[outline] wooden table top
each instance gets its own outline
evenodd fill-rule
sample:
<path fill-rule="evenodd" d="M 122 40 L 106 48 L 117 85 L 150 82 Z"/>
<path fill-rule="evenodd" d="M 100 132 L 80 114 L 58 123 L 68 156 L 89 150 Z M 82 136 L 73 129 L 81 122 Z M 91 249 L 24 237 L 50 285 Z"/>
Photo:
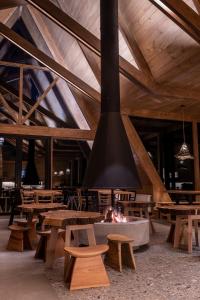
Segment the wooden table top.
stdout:
<path fill-rule="evenodd" d="M 105 218 L 102 214 L 95 212 L 82 211 L 68 210 L 59 210 L 55 211 L 51 211 L 44 213 L 39 214 L 44 218 L 43 224 L 48 225 L 59 227 L 64 227 L 67 225 L 75 225 L 88 224 L 92 224 L 98 222 L 99 222 Z"/>
<path fill-rule="evenodd" d="M 135 192 L 131 191 L 115 190 L 113 190 L 114 195 L 115 194 L 124 195 L 135 195 Z M 88 191 L 98 192 L 107 194 L 111 194 L 111 189 L 88 189 Z"/>
<path fill-rule="evenodd" d="M 63 209 L 67 207 L 67 206 L 61 203 L 32 203 L 28 204 L 22 204 L 17 207 L 25 212 L 40 212 L 50 210 Z"/>
<path fill-rule="evenodd" d="M 164 213 L 168 213 L 178 215 L 185 215 L 196 214 L 200 214 L 200 205 L 180 205 L 180 204 L 178 205 L 164 206 L 158 207 L 158 211 L 159 210 Z"/>
<path fill-rule="evenodd" d="M 154 202 L 146 201 L 131 201 L 117 200 L 117 203 L 124 206 L 133 207 L 144 207 L 142 208 L 149 207 L 154 207 L 155 205 L 155 203 Z"/>
<path fill-rule="evenodd" d="M 186 195 L 184 194 L 189 195 L 200 195 L 200 190 L 167 190 L 166 192 L 170 194 L 175 194 Z"/>

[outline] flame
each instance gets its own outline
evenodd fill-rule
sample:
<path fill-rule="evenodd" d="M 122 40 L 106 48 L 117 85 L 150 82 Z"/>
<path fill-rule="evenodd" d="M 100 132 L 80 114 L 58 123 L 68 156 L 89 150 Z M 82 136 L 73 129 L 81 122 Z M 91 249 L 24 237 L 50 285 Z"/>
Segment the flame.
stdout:
<path fill-rule="evenodd" d="M 120 209 L 118 209 L 118 210 L 111 207 L 109 207 L 106 211 L 105 216 L 105 220 L 101 222 L 121 223 L 125 223 L 128 222 L 126 217 L 122 216 L 124 215 L 122 214 Z"/>

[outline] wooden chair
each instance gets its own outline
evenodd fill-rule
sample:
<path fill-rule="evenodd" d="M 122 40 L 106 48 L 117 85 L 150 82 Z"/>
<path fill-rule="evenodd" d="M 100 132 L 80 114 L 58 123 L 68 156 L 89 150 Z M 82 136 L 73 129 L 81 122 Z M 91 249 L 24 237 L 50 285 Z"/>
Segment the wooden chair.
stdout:
<path fill-rule="evenodd" d="M 42 192 L 38 191 L 35 194 L 35 196 L 36 200 L 34 200 L 38 203 L 53 203 L 53 193 L 51 192 L 47 193 L 47 192 L 44 193 L 41 191 Z"/>
<path fill-rule="evenodd" d="M 196 246 L 199 246 L 198 235 L 198 223 L 200 220 L 200 215 L 188 215 L 188 217 L 187 218 L 182 216 L 176 216 L 175 228 L 174 235 L 174 248 L 176 248 L 180 247 L 181 241 L 184 236 L 184 231 L 185 227 L 187 230 L 186 239 L 187 239 L 188 249 L 188 253 L 192 253 L 192 243 L 193 239 L 192 238 L 193 224 L 194 222 L 195 236 Z"/>
<path fill-rule="evenodd" d="M 128 237 L 124 235 L 114 234 L 109 234 L 107 237 L 108 240 L 109 250 L 106 254 L 105 259 L 105 263 L 109 266 L 120 272 L 122 272 L 122 265 L 124 265 L 130 268 L 135 270 L 136 269 L 136 265 L 133 253 L 133 240 Z"/>
<path fill-rule="evenodd" d="M 65 268 L 64 272 L 66 281 L 70 290 L 74 290 L 79 289 L 93 287 L 107 286 L 110 284 L 101 256 L 104 253 L 108 250 L 108 245 L 96 245 L 93 226 L 92 224 L 87 224 L 85 225 L 72 225 L 66 227 L 66 234 L 65 243 L 66 245 L 64 249 L 66 254 L 65 261 Z M 71 231 L 74 236 L 74 242 L 79 243 L 78 235 L 76 233 L 81 230 L 85 230 L 87 234 L 89 245 L 85 247 L 70 247 L 71 239 Z"/>
<path fill-rule="evenodd" d="M 35 202 L 34 192 L 33 191 L 29 191 L 23 190 L 21 188 L 20 193 L 22 204 L 27 204 Z"/>
<path fill-rule="evenodd" d="M 7 246 L 7 250 L 19 251 L 22 252 L 26 249 L 28 250 L 32 250 L 32 246 L 30 241 L 28 233 L 29 227 L 25 227 L 14 224 L 12 225 L 10 225 L 9 228 L 11 231 L 11 232 Z"/>
<path fill-rule="evenodd" d="M 106 208 L 108 208 L 110 205 L 111 207 L 112 199 L 111 191 L 109 190 L 102 191 L 104 190 L 100 191 L 98 191 L 98 202 L 99 210 L 100 212 L 104 212 Z"/>

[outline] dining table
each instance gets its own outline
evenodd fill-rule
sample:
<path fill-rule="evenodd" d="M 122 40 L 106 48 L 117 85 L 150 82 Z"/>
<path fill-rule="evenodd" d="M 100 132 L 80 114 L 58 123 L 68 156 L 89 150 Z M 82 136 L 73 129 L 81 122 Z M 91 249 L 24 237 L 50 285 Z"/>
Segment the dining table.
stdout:
<path fill-rule="evenodd" d="M 188 252 L 191 253 L 192 249 L 192 237 L 191 239 L 192 231 L 192 221 L 194 221 L 195 227 L 195 233 L 196 245 L 198 246 L 199 242 L 198 241 L 198 222 L 200 219 L 200 204 L 192 204 L 184 205 L 178 204 L 180 205 L 161 206 L 156 208 L 162 213 L 171 215 L 171 220 L 170 229 L 168 234 L 167 241 L 173 243 L 175 249 L 176 248 L 178 247 L 178 239 L 177 237 L 179 234 L 180 229 L 181 221 L 185 220 L 185 223 L 188 224 Z"/>
<path fill-rule="evenodd" d="M 49 225 L 47 226 L 49 227 L 50 225 L 51 231 L 50 238 L 49 238 L 47 246 L 46 258 L 46 262 L 45 262 L 47 267 L 52 268 L 56 257 L 55 256 L 56 244 L 58 236 L 58 233 L 59 229 L 66 229 L 67 224 L 68 225 L 78 225 L 93 224 L 97 222 L 99 222 L 104 219 L 104 216 L 97 212 L 82 211 L 68 210 L 59 210 L 55 211 L 50 211 L 42 213 L 40 215 L 43 219 L 43 226 Z"/>
<path fill-rule="evenodd" d="M 39 214 L 43 212 L 61 209 L 66 209 L 67 207 L 67 206 L 61 203 L 30 203 L 28 204 L 22 204 L 17 206 L 17 207 L 22 213 L 26 214 L 27 220 L 27 225 L 30 229 L 31 234 L 29 235 L 31 244 L 33 245 L 37 242 L 35 236 L 36 238 L 36 229 L 34 225 L 33 227 L 33 219 L 35 216 L 39 216 Z"/>

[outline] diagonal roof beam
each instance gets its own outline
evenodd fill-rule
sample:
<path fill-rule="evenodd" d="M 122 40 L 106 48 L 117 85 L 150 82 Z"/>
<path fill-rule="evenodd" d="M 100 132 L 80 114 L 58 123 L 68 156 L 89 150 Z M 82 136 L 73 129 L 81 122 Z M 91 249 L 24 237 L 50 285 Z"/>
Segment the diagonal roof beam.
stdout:
<path fill-rule="evenodd" d="M 0 34 L 20 48 L 27 53 L 46 66 L 52 71 L 72 85 L 74 86 L 89 97 L 96 101 L 100 101 L 100 94 L 94 89 L 84 82 L 61 65 L 45 54 L 45 53 L 38 49 L 29 42 L 13 31 L 5 25 L 1 23 L 0 24 Z"/>
<path fill-rule="evenodd" d="M 192 0 L 195 6 L 197 11 L 198 11 L 198 14 L 200 14 L 200 0 Z"/>
<path fill-rule="evenodd" d="M 54 114 L 45 108 L 39 105 L 37 108 L 37 111 L 49 118 L 56 122 L 58 126 L 68 127 L 66 122 L 65 122 Z M 17 91 L 12 88 L 12 87 L 0 80 L 0 85 L 1 89 L 2 89 L 7 92 L 11 94 L 17 99 L 18 99 L 18 95 Z M 24 102 L 31 106 L 34 106 L 35 102 L 35 101 L 29 98 L 25 95 L 23 95 L 23 98 Z M 26 111 L 25 114 L 23 115 L 26 115 Z M 31 115 L 30 118 L 31 120 Z"/>
<path fill-rule="evenodd" d="M 200 44 L 200 19 L 198 14 L 192 9 L 183 1 L 181 0 L 177 1 L 171 0 L 148 0 L 152 3 L 167 16 L 174 22 L 192 38 L 199 44 Z"/>
<path fill-rule="evenodd" d="M 32 5 L 41 12 L 74 37 L 99 56 L 100 56 L 100 40 L 77 22 L 56 6 L 48 0 L 25 0 Z M 158 96 L 161 95 L 166 96 L 166 94 L 170 96 L 173 92 L 173 96 L 179 98 L 183 97 L 183 95 L 187 98 L 191 98 L 192 91 L 190 91 L 190 95 L 187 96 L 187 90 L 181 89 L 174 89 L 174 87 L 170 87 L 170 91 L 163 86 L 159 85 L 159 87 L 153 80 L 149 80 L 143 73 L 139 71 L 131 64 L 119 55 L 119 61 L 120 71 L 125 77 L 138 86 L 147 93 Z M 194 90 L 193 97 L 197 98 L 197 94 Z M 160 0 L 149 0 L 155 3 Z M 197 35 L 196 38 L 200 39 Z M 199 100 L 199 93 L 198 98 Z"/>
<path fill-rule="evenodd" d="M 99 56 L 100 56 L 100 40 L 77 22 L 56 6 L 48 0 L 25 0 L 32 5 L 62 28 L 74 37 Z M 153 83 L 131 64 L 123 58 L 124 57 L 119 56 L 119 60 L 120 72 L 127 78 L 135 84 L 139 86 L 148 92 L 151 92 L 150 87 Z"/>

